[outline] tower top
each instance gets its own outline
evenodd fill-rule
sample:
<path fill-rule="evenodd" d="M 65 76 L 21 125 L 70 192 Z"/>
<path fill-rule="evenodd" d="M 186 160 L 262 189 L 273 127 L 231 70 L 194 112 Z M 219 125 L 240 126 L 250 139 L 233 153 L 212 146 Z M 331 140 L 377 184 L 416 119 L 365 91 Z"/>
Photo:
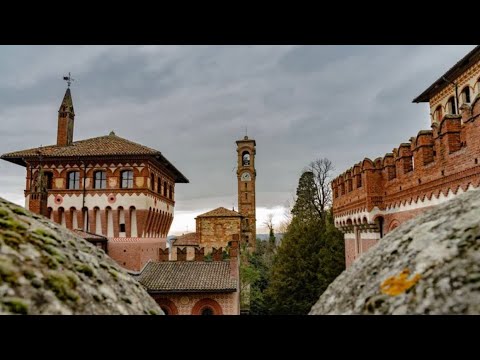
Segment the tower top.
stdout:
<path fill-rule="evenodd" d="M 71 94 L 70 88 L 67 88 L 63 99 L 59 109 L 59 112 L 69 112 L 73 114 L 74 114 L 73 102 Z"/>
<path fill-rule="evenodd" d="M 250 138 L 246 135 L 245 135 L 242 140 L 237 140 L 236 142 L 238 147 L 241 143 L 253 143 L 253 146 L 256 146 L 256 142 L 255 140 Z"/>

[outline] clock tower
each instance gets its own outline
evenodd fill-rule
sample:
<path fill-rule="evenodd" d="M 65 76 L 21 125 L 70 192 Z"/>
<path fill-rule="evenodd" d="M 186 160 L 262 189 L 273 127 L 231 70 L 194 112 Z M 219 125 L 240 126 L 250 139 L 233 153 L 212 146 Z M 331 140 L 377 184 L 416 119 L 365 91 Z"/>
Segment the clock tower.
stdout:
<path fill-rule="evenodd" d="M 246 135 L 243 140 L 236 141 L 237 147 L 237 168 L 238 190 L 238 205 L 239 213 L 244 217 L 242 225 L 242 242 L 247 243 L 248 246 L 255 249 L 256 233 L 256 210 L 255 187 L 256 174 L 255 165 L 256 144 L 255 140 L 249 139 Z"/>

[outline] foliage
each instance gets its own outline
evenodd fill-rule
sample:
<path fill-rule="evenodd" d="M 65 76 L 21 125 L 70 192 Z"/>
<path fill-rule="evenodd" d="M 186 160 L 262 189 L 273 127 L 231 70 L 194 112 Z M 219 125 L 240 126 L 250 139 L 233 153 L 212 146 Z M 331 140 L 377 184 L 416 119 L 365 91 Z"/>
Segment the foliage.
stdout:
<path fill-rule="evenodd" d="M 322 159 L 313 162 L 310 168 L 301 175 L 297 189 L 297 198 L 292 211 L 293 216 L 282 241 L 274 256 L 268 276 L 268 285 L 263 294 L 263 299 L 271 314 L 307 314 L 312 306 L 327 287 L 345 268 L 344 259 L 344 243 L 342 233 L 335 228 L 333 222 L 333 216 L 329 208 L 328 210 L 330 191 L 321 187 L 329 187 L 330 172 L 334 169 L 328 159 Z"/>

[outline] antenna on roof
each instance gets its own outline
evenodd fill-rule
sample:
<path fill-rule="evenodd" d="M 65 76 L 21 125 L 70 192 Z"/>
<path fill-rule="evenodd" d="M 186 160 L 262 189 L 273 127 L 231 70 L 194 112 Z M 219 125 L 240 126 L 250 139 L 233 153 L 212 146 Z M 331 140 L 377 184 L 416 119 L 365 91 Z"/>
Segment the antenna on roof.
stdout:
<path fill-rule="evenodd" d="M 71 73 L 69 71 L 68 76 L 64 76 L 63 79 L 63 80 L 67 81 L 68 87 L 69 88 L 71 84 L 72 80 L 73 81 L 75 80 L 71 77 Z"/>

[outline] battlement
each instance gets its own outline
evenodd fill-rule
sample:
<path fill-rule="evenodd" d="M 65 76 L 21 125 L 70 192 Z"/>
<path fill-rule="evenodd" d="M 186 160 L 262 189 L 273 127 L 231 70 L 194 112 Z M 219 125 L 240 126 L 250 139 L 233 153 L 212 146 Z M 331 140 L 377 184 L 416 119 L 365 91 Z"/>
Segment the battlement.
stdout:
<path fill-rule="evenodd" d="M 369 212 L 376 208 L 380 210 L 386 210 L 406 202 L 416 201 L 420 198 L 439 196 L 442 192 L 446 197 L 449 191 L 456 193 L 460 187 L 465 191 L 468 186 L 478 186 L 480 170 L 478 163 L 480 156 L 480 123 L 478 119 L 480 115 L 480 96 L 477 95 L 471 104 L 465 104 L 461 107 L 459 115 L 444 115 L 442 119 L 433 123 L 431 130 L 420 130 L 416 137 L 410 138 L 409 142 L 402 143 L 391 152 L 373 160 L 366 158 L 349 169 L 334 179 L 331 184 L 333 192 L 333 210 L 336 217 L 355 212 L 365 211 Z"/>

